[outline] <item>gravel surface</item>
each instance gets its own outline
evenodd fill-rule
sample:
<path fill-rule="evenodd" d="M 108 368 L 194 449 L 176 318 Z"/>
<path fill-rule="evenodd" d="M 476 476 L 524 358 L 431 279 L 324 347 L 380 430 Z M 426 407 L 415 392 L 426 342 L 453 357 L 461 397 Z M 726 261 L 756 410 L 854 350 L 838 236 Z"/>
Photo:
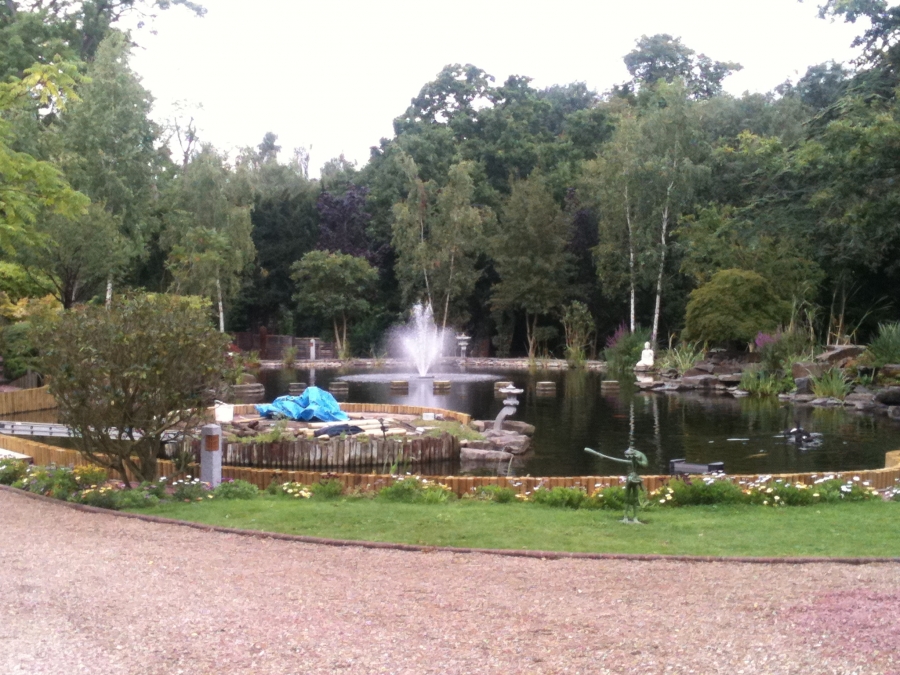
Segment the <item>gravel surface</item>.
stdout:
<path fill-rule="evenodd" d="M 0 673 L 39 675 L 89 673 L 141 675 L 192 673 L 557 673 L 900 674 L 900 585 L 897 565 L 689 563 L 612 560 L 547 560 L 442 552 L 412 552 L 317 545 L 225 534 L 85 512 L 0 490 Z"/>

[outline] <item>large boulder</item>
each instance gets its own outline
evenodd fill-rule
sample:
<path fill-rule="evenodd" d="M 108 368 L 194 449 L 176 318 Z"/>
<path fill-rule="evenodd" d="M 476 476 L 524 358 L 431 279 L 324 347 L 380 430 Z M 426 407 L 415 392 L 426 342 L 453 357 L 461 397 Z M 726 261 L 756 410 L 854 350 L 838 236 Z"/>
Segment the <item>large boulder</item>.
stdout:
<path fill-rule="evenodd" d="M 835 365 L 839 363 L 859 356 L 865 351 L 865 347 L 856 345 L 838 345 L 831 347 L 826 351 L 815 357 L 817 362 L 829 365 Z"/>
<path fill-rule="evenodd" d="M 792 377 L 796 380 L 800 378 L 821 377 L 828 368 L 824 365 L 820 363 L 806 362 L 798 362 L 793 364 L 792 363 L 791 371 Z"/>
<path fill-rule="evenodd" d="M 875 394 L 875 401 L 884 405 L 893 406 L 900 405 L 900 387 L 891 387 Z"/>
<path fill-rule="evenodd" d="M 485 462 L 492 461 L 509 461 L 514 455 L 502 451 L 477 449 L 469 447 L 463 447 L 460 451 L 460 459 L 463 461 L 471 461 Z"/>
<path fill-rule="evenodd" d="M 805 376 L 803 377 L 798 377 L 794 379 L 797 394 L 813 394 L 812 386 L 812 382 L 811 377 Z"/>
<path fill-rule="evenodd" d="M 687 385 L 692 385 L 699 388 L 709 388 L 713 387 L 719 383 L 719 378 L 713 375 L 706 373 L 696 375 L 685 375 L 682 379 L 682 384 Z"/>
<path fill-rule="evenodd" d="M 900 379 L 900 364 L 888 364 L 883 366 L 879 370 L 879 375 L 884 378 L 891 379 Z"/>

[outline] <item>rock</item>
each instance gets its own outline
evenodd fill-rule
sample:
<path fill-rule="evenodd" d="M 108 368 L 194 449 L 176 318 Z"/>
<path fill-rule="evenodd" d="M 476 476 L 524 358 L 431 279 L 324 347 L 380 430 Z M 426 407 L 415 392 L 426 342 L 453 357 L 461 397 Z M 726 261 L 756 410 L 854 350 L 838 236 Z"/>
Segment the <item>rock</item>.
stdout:
<path fill-rule="evenodd" d="M 714 365 L 712 373 L 718 375 L 739 374 L 744 370 L 741 364 L 734 362 L 723 362 Z"/>
<path fill-rule="evenodd" d="M 503 451 L 518 455 L 527 452 L 530 447 L 531 438 L 523 435 L 506 433 L 505 435 L 490 431 L 485 433 L 491 445 L 494 449 Z"/>
<path fill-rule="evenodd" d="M 813 393 L 811 377 L 805 376 L 803 377 L 798 377 L 794 378 L 794 381 L 797 392 L 795 393 L 803 395 Z"/>
<path fill-rule="evenodd" d="M 469 424 L 470 427 L 476 431 L 482 433 L 488 428 L 492 428 L 493 422 L 486 421 L 480 420 L 472 420 Z"/>
<path fill-rule="evenodd" d="M 833 407 L 842 406 L 843 402 L 838 399 L 832 398 L 816 398 L 811 401 L 811 405 L 818 407 Z"/>
<path fill-rule="evenodd" d="M 502 426 L 503 430 L 515 432 L 517 434 L 529 436 L 533 436 L 536 428 L 532 425 L 521 421 L 508 419 L 504 421 Z"/>
<path fill-rule="evenodd" d="M 749 392 L 746 391 L 738 388 L 734 388 L 736 389 L 730 390 L 731 395 L 735 397 L 744 397 L 749 396 Z"/>
<path fill-rule="evenodd" d="M 648 382 L 637 382 L 637 387 L 642 390 L 651 390 L 661 388 L 667 385 L 663 382 L 658 380 L 652 380 Z"/>
<path fill-rule="evenodd" d="M 879 376 L 884 378 L 895 379 L 900 379 L 900 364 L 888 364 L 883 366 L 879 370 Z"/>
<path fill-rule="evenodd" d="M 872 403 L 875 398 L 874 394 L 861 392 L 857 391 L 847 395 L 844 400 L 844 404 L 847 405 L 859 403 Z"/>
<path fill-rule="evenodd" d="M 836 364 L 840 361 L 859 356 L 865 351 L 865 347 L 856 345 L 839 345 L 832 347 L 827 351 L 815 357 L 815 362 L 832 365 Z"/>
<path fill-rule="evenodd" d="M 900 387 L 890 387 L 890 388 L 880 391 L 874 395 L 874 399 L 879 403 L 890 406 L 900 405 Z"/>
<path fill-rule="evenodd" d="M 814 394 L 808 393 L 810 394 L 796 394 L 792 396 L 793 402 L 802 404 L 809 403 L 813 402 L 816 398 Z"/>
<path fill-rule="evenodd" d="M 729 373 L 727 374 L 719 374 L 716 376 L 719 382 L 726 385 L 735 385 L 740 383 L 742 376 L 740 373 Z"/>
<path fill-rule="evenodd" d="M 719 383 L 719 379 L 713 375 L 705 373 L 701 375 L 686 376 L 682 377 L 682 385 L 693 385 L 697 387 L 705 388 L 712 387 Z"/>
<path fill-rule="evenodd" d="M 888 409 L 888 417 L 900 420 L 900 406 L 890 406 Z"/>
<path fill-rule="evenodd" d="M 257 384 L 258 382 L 257 378 L 251 373 L 244 372 L 240 376 L 240 380 L 239 384 L 244 385 L 253 384 Z"/>
<path fill-rule="evenodd" d="M 810 377 L 821 377 L 827 369 L 827 367 L 821 364 L 809 362 L 799 362 L 792 364 L 791 371 L 792 376 L 795 380 L 799 378 Z"/>
<path fill-rule="evenodd" d="M 713 373 L 714 368 L 711 364 L 697 363 L 691 368 L 685 371 L 683 375 L 685 377 L 692 377 L 709 375 Z"/>
<path fill-rule="evenodd" d="M 464 461 L 508 461 L 512 459 L 513 455 L 507 452 L 494 450 L 475 449 L 470 447 L 463 447 L 460 451 L 460 459 Z"/>
<path fill-rule="evenodd" d="M 676 379 L 679 377 L 679 373 L 677 369 L 673 368 L 668 368 L 659 372 L 659 374 L 662 378 L 671 379 Z"/>

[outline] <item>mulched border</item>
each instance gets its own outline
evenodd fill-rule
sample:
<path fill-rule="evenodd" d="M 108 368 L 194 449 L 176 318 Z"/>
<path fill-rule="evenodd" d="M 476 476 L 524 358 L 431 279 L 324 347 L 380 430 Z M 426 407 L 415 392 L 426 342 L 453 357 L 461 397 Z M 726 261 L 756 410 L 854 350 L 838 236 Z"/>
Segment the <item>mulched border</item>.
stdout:
<path fill-rule="evenodd" d="M 224 527 L 147 515 L 118 511 L 69 502 L 0 484 L 0 491 L 6 492 L 88 513 L 108 515 L 159 524 L 186 527 L 208 532 L 215 532 L 264 539 L 271 539 L 329 546 L 395 550 L 420 553 L 441 552 L 464 554 L 477 554 L 554 560 L 559 559 L 616 560 L 709 563 L 787 564 L 819 564 L 823 563 L 857 565 L 885 563 L 900 563 L 900 557 L 857 557 L 853 558 L 799 557 L 736 557 L 647 554 L 628 554 L 502 549 L 489 549 L 415 545 L 396 543 L 333 539 Z"/>

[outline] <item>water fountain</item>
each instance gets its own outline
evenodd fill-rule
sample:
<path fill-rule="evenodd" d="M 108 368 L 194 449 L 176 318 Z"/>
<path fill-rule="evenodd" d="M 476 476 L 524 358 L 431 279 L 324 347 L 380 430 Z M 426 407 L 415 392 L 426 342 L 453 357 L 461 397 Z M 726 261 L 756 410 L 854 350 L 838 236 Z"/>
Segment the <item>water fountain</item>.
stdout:
<path fill-rule="evenodd" d="M 434 322 L 432 309 L 429 303 L 424 304 L 418 303 L 411 309 L 411 320 L 401 339 L 406 352 L 414 364 L 420 378 L 433 377 L 429 373 L 436 360 L 440 357 L 444 339 L 444 331 L 438 328 Z"/>

